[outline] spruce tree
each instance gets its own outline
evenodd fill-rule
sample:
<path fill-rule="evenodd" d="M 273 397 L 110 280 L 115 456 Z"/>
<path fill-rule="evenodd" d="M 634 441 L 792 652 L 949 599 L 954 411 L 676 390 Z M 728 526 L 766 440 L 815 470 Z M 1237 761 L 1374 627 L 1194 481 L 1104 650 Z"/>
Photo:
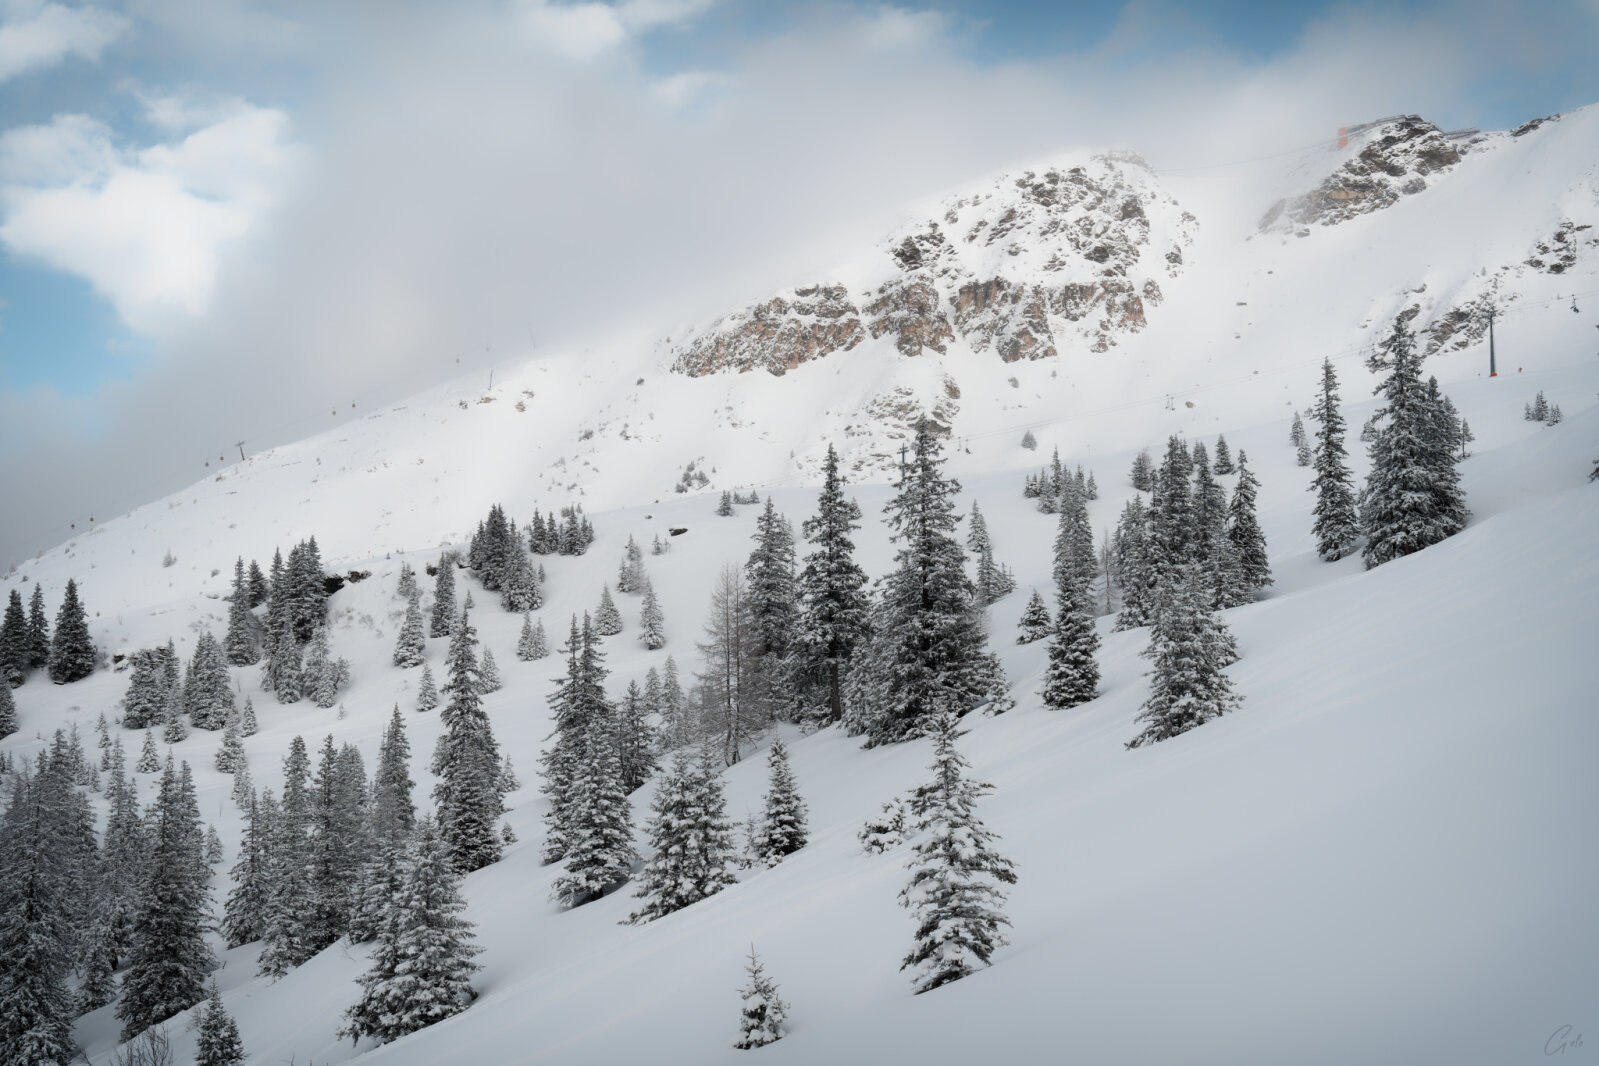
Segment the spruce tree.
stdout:
<path fill-rule="evenodd" d="M 715 513 L 718 516 L 726 517 L 734 515 L 733 501 L 729 491 L 724 490 L 721 494 L 718 506 Z"/>
<path fill-rule="evenodd" d="M 969 764 L 955 745 L 962 734 L 954 714 L 945 710 L 934 717 L 930 730 L 934 745 L 933 780 L 915 791 L 910 802 L 921 835 L 908 866 L 913 875 L 899 896 L 901 904 L 913 910 L 917 923 L 914 946 L 902 962 L 901 969 L 911 968 L 915 991 L 919 994 L 969 975 L 981 965 L 990 965 L 993 951 L 1008 942 L 1001 928 L 1011 924 L 1000 909 L 1007 896 L 1003 886 L 1017 882 L 1013 863 L 996 850 L 997 837 L 975 814 L 975 802 L 993 788 L 964 776 Z"/>
<path fill-rule="evenodd" d="M 123 1021 L 122 1040 L 126 1040 L 205 999 L 206 980 L 215 963 L 203 936 L 209 926 L 208 871 L 203 857 L 200 821 L 194 786 L 187 763 L 175 772 L 170 757 L 162 774 L 158 796 L 147 827 L 146 883 L 139 912 L 134 924 L 129 961 L 116 1014 Z"/>
<path fill-rule="evenodd" d="M 643 785 L 657 768 L 655 753 L 657 737 L 647 718 L 652 709 L 636 681 L 631 681 L 617 707 L 616 744 L 623 792 L 630 794 Z"/>
<path fill-rule="evenodd" d="M 541 756 L 542 791 L 550 797 L 543 857 L 545 863 L 558 861 L 565 856 L 572 828 L 571 820 L 576 786 L 581 775 L 589 723 L 596 714 L 610 714 L 610 705 L 604 691 L 604 682 L 607 675 L 603 653 L 599 651 L 590 619 L 585 615 L 581 629 L 573 616 L 566 646 L 567 658 L 566 674 L 548 701 L 554 722 L 554 741 Z"/>
<path fill-rule="evenodd" d="M 640 639 L 647 650 L 658 650 L 665 646 L 664 616 L 652 582 L 645 578 L 640 623 Z"/>
<path fill-rule="evenodd" d="M 0 740 L 18 731 L 19 727 L 16 712 L 15 700 L 9 685 L 0 681 Z"/>
<path fill-rule="evenodd" d="M 241 736 L 246 737 L 255 735 L 258 731 L 257 721 L 253 707 L 253 702 L 247 694 L 243 709 L 240 714 L 239 725 Z"/>
<path fill-rule="evenodd" d="M 1017 644 L 1028 644 L 1049 636 L 1053 630 L 1053 621 L 1044 598 L 1034 589 L 1018 623 Z"/>
<path fill-rule="evenodd" d="M 768 688 L 773 691 L 773 705 L 786 711 L 792 704 L 793 696 L 788 676 L 788 661 L 794 645 L 798 621 L 794 535 L 788 519 L 777 511 L 769 495 L 756 522 L 755 547 L 746 561 L 744 574 L 755 643 L 753 652 Z"/>
<path fill-rule="evenodd" d="M 183 704 L 194 727 L 209 730 L 223 729 L 235 707 L 230 674 L 222 650 L 208 630 L 203 630 L 198 638 L 183 689 Z"/>
<path fill-rule="evenodd" d="M 1235 472 L 1230 450 L 1224 435 L 1220 435 L 1217 440 L 1212 470 L 1218 476 L 1231 474 Z"/>
<path fill-rule="evenodd" d="M 842 675 L 858 646 L 867 636 L 868 600 L 865 593 L 866 575 L 855 561 L 851 534 L 860 527 L 861 510 L 854 500 L 845 498 L 837 453 L 830 442 L 824 464 L 824 477 L 815 515 L 803 523 L 802 532 L 812 549 L 805 559 L 797 584 L 801 612 L 796 640 L 796 658 L 804 678 L 820 686 L 830 720 L 837 723 L 843 718 Z"/>
<path fill-rule="evenodd" d="M 409 744 L 397 704 L 379 749 L 379 763 L 374 775 L 370 820 L 371 854 L 359 882 L 349 930 L 351 942 L 368 942 L 377 936 L 390 903 L 400 893 L 404 854 L 412 838 L 416 817 L 412 793 L 414 786 L 409 774 Z"/>
<path fill-rule="evenodd" d="M 439 779 L 433 793 L 437 811 L 438 831 L 457 870 L 465 874 L 498 860 L 503 846 L 495 825 L 504 810 L 499 782 L 499 752 L 488 717 L 482 708 L 479 665 L 473 649 L 476 634 L 464 610 L 455 626 L 447 659 L 449 678 L 443 689 L 447 702 L 441 714 L 444 730 L 435 749 L 431 769 Z"/>
<path fill-rule="evenodd" d="M 604 895 L 626 880 L 637 855 L 632 843 L 631 811 L 618 754 L 619 739 L 614 714 L 601 712 L 589 719 L 581 763 L 573 779 L 563 871 L 555 880 L 551 896 L 567 907 L 574 907 Z"/>
<path fill-rule="evenodd" d="M 626 920 L 633 925 L 658 919 L 714 894 L 737 882 L 733 872 L 736 857 L 720 779 L 708 757 L 692 762 L 685 754 L 677 754 L 653 800 L 648 833 L 654 851 L 639 878 L 638 896 L 646 902 Z"/>
<path fill-rule="evenodd" d="M 213 979 L 207 1005 L 200 1017 L 195 1066 L 243 1066 L 246 1056 L 236 1023 L 226 1010 L 219 989 Z"/>
<path fill-rule="evenodd" d="M 14 588 L 10 590 L 8 603 L 0 629 L 0 670 L 4 675 L 4 680 L 13 687 L 21 685 L 25 679 L 31 654 L 27 620 L 20 591 Z"/>
<path fill-rule="evenodd" d="M 1121 580 L 1123 604 L 1113 628 L 1116 632 L 1147 625 L 1152 621 L 1157 578 L 1153 557 L 1149 514 L 1140 498 L 1134 497 L 1124 508 L 1118 522 L 1114 543 L 1115 564 Z"/>
<path fill-rule="evenodd" d="M 1368 569 L 1422 549 L 1462 531 L 1469 516 L 1455 466 L 1454 452 L 1438 429 L 1438 413 L 1420 379 L 1420 358 L 1413 335 L 1402 316 L 1395 319 L 1394 329 L 1367 363 L 1373 371 L 1387 371 L 1387 376 L 1376 390 L 1384 402 L 1373 419 L 1381 423 L 1370 448 L 1372 468 L 1363 498 L 1361 520 L 1367 540 L 1363 554 Z"/>
<path fill-rule="evenodd" d="M 244 825 L 237 856 L 230 873 L 233 887 L 226 899 L 221 928 L 227 947 L 232 948 L 261 939 L 265 932 L 271 887 L 272 866 L 270 852 L 271 843 L 275 830 L 276 803 L 268 789 L 260 798 L 252 792 L 244 806 Z"/>
<path fill-rule="evenodd" d="M 964 550 L 953 534 L 956 521 L 954 499 L 961 486 L 943 475 L 941 448 L 927 419 L 920 421 L 908 461 L 895 494 L 884 509 L 896 548 L 895 567 L 884 583 L 886 674 L 882 679 L 884 703 L 865 727 L 869 745 L 901 741 L 918 734 L 924 721 L 944 702 L 965 711 L 982 702 L 989 679 L 981 673 L 983 649 L 982 615 L 964 568 Z"/>
<path fill-rule="evenodd" d="M 267 634 L 267 655 L 262 669 L 261 687 L 272 692 L 280 704 L 293 704 L 300 699 L 303 681 L 301 649 L 292 632 L 291 621 L 286 608 L 273 611 L 275 603 L 269 607 Z"/>
<path fill-rule="evenodd" d="M 1130 474 L 1130 482 L 1136 490 L 1147 492 L 1154 490 L 1154 466 L 1148 450 L 1143 450 L 1135 458 Z"/>
<path fill-rule="evenodd" d="M 79 600 L 75 580 L 69 578 L 57 617 L 50 655 L 49 674 L 52 681 L 57 684 L 70 683 L 89 676 L 94 670 L 96 651 L 89 634 L 86 612 Z"/>
<path fill-rule="evenodd" d="M 247 586 L 249 594 L 249 606 L 253 608 L 258 607 L 267 602 L 270 591 L 270 587 L 257 561 L 252 559 L 247 572 Z"/>
<path fill-rule="evenodd" d="M 369 1035 L 384 1044 L 463 1011 L 474 997 L 469 976 L 481 967 L 472 958 L 483 950 L 474 944 L 473 925 L 460 916 L 465 905 L 459 891 L 459 874 L 442 830 L 429 818 L 419 822 L 417 837 L 406 858 L 401 893 L 392 903 L 382 922 L 368 970 L 360 979 L 362 998 L 348 1009 L 340 1033 L 356 1042 Z"/>
<path fill-rule="evenodd" d="M 160 770 L 160 762 L 153 731 L 146 728 L 145 736 L 140 758 L 135 767 L 136 772 L 143 773 L 153 773 Z"/>
<path fill-rule="evenodd" d="M 43 668 L 49 664 L 51 645 L 50 627 L 47 617 L 42 588 L 39 583 L 35 582 L 30 599 L 27 631 L 28 635 L 28 652 L 27 661 L 29 669 Z"/>
<path fill-rule="evenodd" d="M 184 691 L 181 685 L 174 685 L 167 692 L 160 720 L 163 726 L 161 737 L 163 743 L 169 746 L 180 743 L 189 735 L 185 720 L 184 701 Z"/>
<path fill-rule="evenodd" d="M 316 706 L 331 709 L 337 702 L 338 688 L 349 685 L 349 667 L 346 660 L 332 658 L 328 633 L 326 625 L 318 625 L 314 630 L 308 646 L 301 677 L 302 693 L 311 699 Z"/>
<path fill-rule="evenodd" d="M 479 686 L 481 694 L 488 694 L 499 690 L 503 684 L 492 650 L 485 646 L 483 652 L 480 664 L 479 677 Z"/>
<path fill-rule="evenodd" d="M 272 822 L 273 833 L 268 846 L 269 864 L 267 897 L 261 938 L 264 943 L 258 959 L 258 973 L 277 977 L 308 960 L 316 953 L 314 919 L 317 910 L 311 838 L 312 810 L 309 757 L 302 736 L 293 737 L 284 764 L 284 787 L 280 805 Z"/>
<path fill-rule="evenodd" d="M 424 663 L 423 672 L 418 685 L 418 692 L 416 708 L 418 712 L 428 712 L 438 707 L 438 694 L 431 671 L 430 666 Z"/>
<path fill-rule="evenodd" d="M 455 557 L 453 552 L 447 551 L 441 554 L 436 568 L 433 603 L 431 617 L 430 635 L 434 637 L 449 636 L 456 616 Z"/>
<path fill-rule="evenodd" d="M 9 803 L 0 820 L 0 960 L 0 1061 L 7 1064 L 66 1063 L 76 1055 L 70 1032 L 74 1006 L 65 982 L 71 968 L 75 887 L 60 859 L 68 847 L 67 802 L 70 785 L 57 774 L 44 770 L 31 776 L 25 771 L 11 776 Z"/>
<path fill-rule="evenodd" d="M 394 665 L 404 669 L 422 665 L 425 657 L 425 640 L 419 595 L 413 579 L 407 601 L 404 619 L 397 640 L 392 659 Z"/>
<path fill-rule="evenodd" d="M 765 973 L 752 944 L 747 967 L 748 981 L 740 991 L 741 1002 L 740 1036 L 733 1046 L 739 1049 L 752 1049 L 776 1042 L 784 1035 L 784 1022 L 789 1005 L 779 998 L 777 985 Z"/>
<path fill-rule="evenodd" d="M 1309 489 L 1316 493 L 1313 527 L 1318 553 L 1323 560 L 1335 561 L 1354 552 L 1360 534 L 1351 474 L 1347 464 L 1347 452 L 1344 446 L 1345 422 L 1339 408 L 1336 374 L 1330 359 L 1324 359 L 1321 390 L 1311 416 L 1317 423 L 1314 463 L 1316 475 Z"/>
<path fill-rule="evenodd" d="M 531 615 L 525 612 L 517 649 L 517 656 L 522 661 L 533 661 L 544 658 L 549 654 L 547 640 L 541 618 L 535 623 Z"/>
<path fill-rule="evenodd" d="M 603 589 L 601 599 L 593 619 L 594 631 L 600 636 L 610 636 L 620 634 L 623 630 L 623 623 L 621 615 L 614 602 L 608 582 Z"/>
<path fill-rule="evenodd" d="M 1256 493 L 1258 482 L 1248 467 L 1246 454 L 1240 449 L 1237 463 L 1238 481 L 1229 505 L 1229 522 L 1227 535 L 1236 558 L 1236 564 L 1241 586 L 1246 595 L 1251 595 L 1273 583 L 1265 537 L 1256 516 Z"/>
<path fill-rule="evenodd" d="M 1070 582 L 1058 594 L 1056 617 L 1048 648 L 1048 665 L 1040 694 L 1045 705 L 1053 709 L 1064 709 L 1089 701 L 1098 694 L 1099 671 L 1095 656 L 1099 643 L 1088 589 L 1079 582 Z"/>
<path fill-rule="evenodd" d="M 238 557 L 235 564 L 233 584 L 229 600 L 229 619 L 223 646 L 224 655 L 227 663 L 238 666 L 251 665 L 258 661 L 256 633 L 257 623 L 251 609 L 250 593 L 242 558 Z"/>
<path fill-rule="evenodd" d="M 1160 590 L 1150 643 L 1141 654 L 1152 662 L 1150 693 L 1135 721 L 1147 723 L 1143 731 L 1126 744 L 1130 749 L 1172 738 L 1234 709 L 1240 700 L 1222 669 L 1237 659 L 1236 643 L 1222 620 L 1208 607 L 1208 598 L 1197 564 L 1182 566 Z"/>
<path fill-rule="evenodd" d="M 236 716 L 230 716 L 223 732 L 223 736 L 214 761 L 217 771 L 227 774 L 233 774 L 245 761 L 245 755 L 238 729 Z"/>
<path fill-rule="evenodd" d="M 753 847 L 755 859 L 773 867 L 808 843 L 807 808 L 799 793 L 789 761 L 786 747 L 779 738 L 771 745 L 768 756 L 769 786 Z"/>
<path fill-rule="evenodd" d="M 687 701 L 680 682 L 678 670 L 674 658 L 669 655 L 662 669 L 661 678 L 661 690 L 658 710 L 662 718 L 663 748 L 668 749 L 680 747 L 690 742 L 692 729 L 687 710 Z"/>

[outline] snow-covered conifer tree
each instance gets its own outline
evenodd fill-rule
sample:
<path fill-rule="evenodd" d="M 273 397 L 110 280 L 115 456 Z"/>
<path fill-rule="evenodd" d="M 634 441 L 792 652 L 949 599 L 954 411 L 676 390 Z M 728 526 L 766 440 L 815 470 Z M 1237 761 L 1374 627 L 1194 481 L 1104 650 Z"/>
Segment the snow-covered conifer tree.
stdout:
<path fill-rule="evenodd" d="M 608 582 L 603 589 L 601 599 L 594 615 L 593 624 L 595 633 L 600 636 L 610 636 L 620 634 L 623 630 L 623 621 L 612 597 Z"/>
<path fill-rule="evenodd" d="M 420 712 L 428 712 L 438 707 L 438 695 L 429 665 L 424 664 L 423 672 L 418 685 L 418 692 L 416 709 Z"/>
<path fill-rule="evenodd" d="M 844 498 L 838 455 L 830 442 L 823 468 L 824 477 L 815 516 L 805 521 L 801 530 L 811 548 L 796 583 L 801 610 L 796 637 L 795 657 L 802 678 L 821 690 L 817 702 L 826 701 L 828 719 L 837 723 L 843 716 L 841 675 L 867 633 L 866 574 L 855 561 L 851 533 L 860 527 L 861 510 L 854 500 Z"/>
<path fill-rule="evenodd" d="M 1316 493 L 1313 528 L 1319 556 L 1326 561 L 1336 561 L 1352 553 L 1355 549 L 1360 533 L 1351 473 L 1347 463 L 1347 452 L 1344 446 L 1345 422 L 1339 408 L 1336 374 L 1330 359 L 1324 359 L 1321 390 L 1311 416 L 1317 423 L 1314 463 L 1316 475 L 1309 489 Z"/>
<path fill-rule="evenodd" d="M 341 1034 L 357 1042 L 365 1035 L 387 1043 L 465 1010 L 475 995 L 469 978 L 480 966 L 472 960 L 482 949 L 474 943 L 473 924 L 460 916 L 465 905 L 459 891 L 459 877 L 441 829 L 428 817 L 418 824 L 416 839 L 406 860 L 401 894 L 393 901 L 378 932 L 368 971 L 360 978 L 362 998 L 347 1010 Z"/>
<path fill-rule="evenodd" d="M 1098 693 L 1099 671 L 1095 656 L 1099 642 L 1093 619 L 1093 610 L 1088 589 L 1080 582 L 1072 581 L 1059 590 L 1056 616 L 1048 647 L 1048 664 L 1040 694 L 1045 705 L 1053 709 L 1065 709 L 1093 699 Z"/>
<path fill-rule="evenodd" d="M 639 924 L 659 918 L 697 902 L 735 883 L 736 854 L 720 778 L 708 758 L 693 761 L 678 753 L 657 791 L 648 830 L 653 852 L 639 878 L 638 895 L 646 904 L 628 918 L 628 923 Z"/>
<path fill-rule="evenodd" d="M 492 650 L 485 646 L 482 654 L 479 671 L 479 685 L 480 693 L 485 694 L 491 693 L 499 690 L 503 684 Z"/>
<path fill-rule="evenodd" d="M 733 1045 L 739 1049 L 752 1049 L 776 1042 L 784 1035 L 784 1023 L 789 1005 L 779 998 L 778 987 L 765 973 L 755 949 L 752 944 L 747 966 L 748 980 L 740 992 L 741 1002 L 740 1035 Z"/>
<path fill-rule="evenodd" d="M 1372 467 L 1362 502 L 1362 524 L 1367 540 L 1363 554 L 1368 569 L 1422 549 L 1462 531 L 1469 516 L 1455 464 L 1454 452 L 1437 428 L 1437 414 L 1420 379 L 1421 356 L 1416 351 L 1414 336 L 1402 316 L 1397 318 L 1392 332 L 1368 361 L 1370 369 L 1388 374 L 1376 390 L 1384 402 L 1374 419 L 1381 423 L 1370 449 Z"/>
<path fill-rule="evenodd" d="M 630 794 L 643 785 L 657 768 L 655 753 L 657 738 L 648 720 L 652 708 L 636 681 L 631 681 L 617 707 L 616 728 L 616 743 L 621 781 L 624 792 Z"/>
<path fill-rule="evenodd" d="M 332 658 L 327 628 L 324 624 L 315 628 L 308 646 L 301 679 L 302 692 L 318 707 L 331 708 L 337 703 L 337 693 L 339 688 L 347 685 L 349 681 L 349 667 L 346 660 Z"/>
<path fill-rule="evenodd" d="M 9 685 L 0 680 L 0 740 L 16 732 L 19 727 L 17 719 L 15 701 Z"/>
<path fill-rule="evenodd" d="M 153 731 L 152 729 L 146 728 L 145 736 L 140 758 L 135 765 L 136 772 L 143 773 L 152 773 L 160 771 L 160 762 Z"/>
<path fill-rule="evenodd" d="M 206 866 L 195 790 L 187 763 L 175 771 L 170 757 L 162 774 L 158 796 L 146 825 L 145 889 L 132 932 L 129 960 L 116 1013 L 123 1022 L 122 1039 L 126 1040 L 205 999 L 206 979 L 216 963 L 203 937 L 210 923 Z"/>
<path fill-rule="evenodd" d="M 455 553 L 447 551 L 442 553 L 436 568 L 433 605 L 431 617 L 430 636 L 437 637 L 450 635 L 456 612 Z"/>
<path fill-rule="evenodd" d="M 242 557 L 236 558 L 232 589 L 229 600 L 229 620 L 223 646 L 226 663 L 238 666 L 251 665 L 258 661 L 257 636 L 258 624 L 251 610 L 250 594 Z"/>
<path fill-rule="evenodd" d="M 725 517 L 734 515 L 733 501 L 729 491 L 724 490 L 721 495 L 718 506 L 715 512 L 717 516 Z"/>
<path fill-rule="evenodd" d="M 255 735 L 258 731 L 258 725 L 253 707 L 253 703 L 249 696 L 246 696 L 243 709 L 240 713 L 239 724 L 240 733 L 243 738 Z"/>
<path fill-rule="evenodd" d="M 982 613 L 964 568 L 964 550 L 953 534 L 956 520 L 954 500 L 960 484 L 943 475 L 941 448 L 928 420 L 920 421 L 909 458 L 895 495 L 884 508 L 896 548 L 895 567 L 885 580 L 883 598 L 887 674 L 882 680 L 883 702 L 866 725 L 868 744 L 897 742 L 918 734 L 925 719 L 943 702 L 966 711 L 982 702 L 990 681 L 984 670 Z"/>
<path fill-rule="evenodd" d="M 774 866 L 804 846 L 808 842 L 807 807 L 799 793 L 785 746 L 779 738 L 771 745 L 768 756 L 769 786 L 756 837 L 752 842 L 755 858 L 769 866 Z"/>
<path fill-rule="evenodd" d="M 9 600 L 0 629 L 0 670 L 4 675 L 3 679 L 13 687 L 21 685 L 25 679 L 30 659 L 30 643 L 27 620 L 20 591 L 14 587 L 9 594 Z"/>
<path fill-rule="evenodd" d="M 996 850 L 997 837 L 975 814 L 976 801 L 993 788 L 964 775 L 969 765 L 955 744 L 962 734 L 954 714 L 945 710 L 934 717 L 929 729 L 934 745 L 933 780 L 915 791 L 910 802 L 920 836 L 908 865 L 913 875 L 900 894 L 900 903 L 912 910 L 917 922 L 914 945 L 900 967 L 912 969 L 914 990 L 919 994 L 969 975 L 981 965 L 990 965 L 993 951 L 1008 942 L 1001 927 L 1011 925 L 1001 909 L 1006 897 L 1003 885 L 1017 882 L 1013 863 Z"/>
<path fill-rule="evenodd" d="M 644 596 L 641 609 L 640 626 L 640 639 L 647 650 L 658 650 L 665 645 L 664 616 L 652 582 L 646 578 L 644 584 Z"/>
<path fill-rule="evenodd" d="M 1227 535 L 1236 558 L 1237 572 L 1240 586 L 1247 597 L 1273 583 L 1265 537 L 1256 515 L 1256 493 L 1258 482 L 1248 467 L 1246 454 L 1240 449 L 1237 462 L 1238 479 L 1229 507 L 1229 522 Z"/>
<path fill-rule="evenodd" d="M 48 666 L 52 646 L 50 626 L 46 612 L 42 587 L 36 580 L 30 598 L 27 631 L 27 662 L 29 670 Z"/>
<path fill-rule="evenodd" d="M 246 1056 L 236 1023 L 226 1010 L 219 990 L 214 980 L 211 984 L 209 1000 L 199 1020 L 195 1066 L 243 1066 Z"/>
<path fill-rule="evenodd" d="M 422 664 L 425 657 L 425 637 L 419 595 L 413 580 L 407 602 L 404 618 L 393 654 L 393 665 L 403 668 L 411 668 Z"/>
<path fill-rule="evenodd" d="M 232 681 L 222 650 L 208 630 L 202 630 L 197 640 L 194 656 L 191 660 L 183 689 L 183 705 L 195 728 L 214 730 L 224 728 L 234 709 Z"/>
<path fill-rule="evenodd" d="M 234 886 L 226 900 L 221 928 L 227 947 L 237 947 L 261 938 L 265 931 L 270 892 L 271 863 L 269 853 L 277 808 L 269 789 L 260 797 L 251 794 L 244 806 L 244 827 L 236 859 L 230 873 Z"/>
<path fill-rule="evenodd" d="M 476 635 L 464 610 L 456 625 L 447 659 L 449 678 L 443 690 L 448 700 L 441 714 L 444 730 L 436 746 L 431 769 L 439 779 L 433 794 L 437 809 L 438 831 L 448 847 L 452 862 L 463 874 L 497 861 L 503 847 L 496 825 L 504 809 L 499 782 L 499 751 L 488 717 L 482 708 L 479 665 L 473 650 Z"/>
<path fill-rule="evenodd" d="M 1141 654 L 1152 661 L 1150 693 L 1135 721 L 1146 723 L 1144 730 L 1127 744 L 1130 749 L 1172 738 L 1234 709 L 1240 700 L 1222 669 L 1237 659 L 1236 642 L 1222 620 L 1210 609 L 1203 580 L 1195 564 L 1186 564 L 1160 590 L 1150 642 Z"/>
<path fill-rule="evenodd" d="M 1214 460 L 1212 464 L 1212 472 L 1219 476 L 1233 474 L 1235 470 L 1230 450 L 1224 435 L 1219 435 L 1216 443 Z"/>
<path fill-rule="evenodd" d="M 524 620 L 518 643 L 517 654 L 521 661 L 532 661 L 544 658 L 549 654 L 547 639 L 541 619 L 535 622 L 530 614 L 524 614 Z"/>
<path fill-rule="evenodd" d="M 1053 621 L 1044 598 L 1034 589 L 1018 623 L 1017 645 L 1031 643 L 1049 636 L 1053 629 Z"/>
<path fill-rule="evenodd" d="M 43 769 L 37 775 L 11 774 L 8 804 L 0 820 L 0 960 L 0 1061 L 7 1064 L 68 1063 L 76 1054 L 70 1031 L 74 1010 L 66 982 L 72 963 L 77 888 L 60 859 L 69 848 L 68 809 L 72 788 L 63 774 Z"/>
<path fill-rule="evenodd" d="M 566 830 L 566 844 L 563 869 L 554 882 L 551 896 L 567 907 L 575 907 L 604 895 L 626 880 L 637 855 L 632 842 L 631 810 L 622 776 L 615 712 L 605 707 L 589 717 L 581 759 L 573 776 Z"/>
<path fill-rule="evenodd" d="M 56 684 L 70 683 L 89 676 L 94 670 L 96 651 L 89 634 L 86 612 L 79 599 L 75 580 L 69 578 L 57 617 L 50 651 L 49 678 Z"/>
<path fill-rule="evenodd" d="M 230 716 L 224 729 L 222 739 L 215 758 L 215 767 L 220 773 L 232 774 L 244 763 L 245 755 L 238 729 L 237 716 Z"/>

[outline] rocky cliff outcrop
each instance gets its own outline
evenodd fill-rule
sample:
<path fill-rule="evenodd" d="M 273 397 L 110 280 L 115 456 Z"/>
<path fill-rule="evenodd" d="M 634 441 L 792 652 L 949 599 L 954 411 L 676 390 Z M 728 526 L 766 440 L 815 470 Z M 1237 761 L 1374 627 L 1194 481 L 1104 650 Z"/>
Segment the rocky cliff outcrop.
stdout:
<path fill-rule="evenodd" d="M 1064 345 L 1104 352 L 1121 336 L 1144 329 L 1150 310 L 1161 302 L 1160 278 L 1176 277 L 1198 221 L 1160 190 L 1147 166 L 1134 155 L 1114 154 L 1001 179 L 986 189 L 946 201 L 934 217 L 893 234 L 882 242 L 881 276 L 853 291 L 839 282 L 788 291 L 728 315 L 673 347 L 673 370 L 689 375 L 762 369 L 778 375 L 809 361 L 852 349 L 866 340 L 889 339 L 901 355 L 945 354 L 956 341 L 1006 362 L 1055 357 Z"/>
<path fill-rule="evenodd" d="M 1260 230 L 1299 230 L 1303 236 L 1310 225 L 1330 226 L 1391 206 L 1403 197 L 1423 192 L 1439 176 L 1459 162 L 1465 148 L 1447 139 L 1437 126 L 1416 116 L 1408 116 L 1388 123 L 1373 131 L 1360 151 L 1309 192 L 1276 202 L 1260 222 Z"/>

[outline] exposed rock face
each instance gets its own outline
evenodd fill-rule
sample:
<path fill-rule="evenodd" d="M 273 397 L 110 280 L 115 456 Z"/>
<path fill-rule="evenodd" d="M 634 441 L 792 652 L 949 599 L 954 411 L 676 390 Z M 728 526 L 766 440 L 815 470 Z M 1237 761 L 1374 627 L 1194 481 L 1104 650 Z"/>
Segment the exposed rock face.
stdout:
<path fill-rule="evenodd" d="M 1332 225 L 1391 206 L 1404 196 L 1423 192 L 1436 177 L 1460 162 L 1464 149 L 1445 139 L 1439 127 L 1416 116 L 1408 116 L 1378 128 L 1357 155 L 1346 162 L 1316 188 L 1298 197 L 1277 201 L 1260 222 L 1261 230 L 1301 229 L 1313 224 Z"/>
<path fill-rule="evenodd" d="M 729 367 L 745 372 L 758 367 L 779 375 L 811 359 L 854 347 L 863 339 L 862 322 L 844 287 L 819 285 L 792 290 L 721 320 L 717 329 L 701 335 L 680 351 L 673 369 L 695 377 Z"/>
<path fill-rule="evenodd" d="M 940 297 L 935 286 L 923 278 L 913 275 L 884 284 L 874 293 L 872 302 L 866 308 L 871 336 L 875 339 L 886 334 L 894 335 L 897 348 L 904 355 L 913 356 L 921 354 L 924 347 L 943 354 L 954 336 L 947 317 L 940 308 Z"/>
<path fill-rule="evenodd" d="M 1101 353 L 1116 344 L 1116 337 L 1143 330 L 1149 310 L 1162 302 L 1157 276 L 1176 277 L 1198 221 L 1160 191 L 1143 160 L 1125 154 L 1094 157 L 1085 163 L 1003 178 L 987 189 L 944 202 L 940 215 L 891 235 L 884 241 L 881 279 L 853 293 L 839 283 L 783 292 L 765 302 L 730 314 L 675 347 L 673 370 L 691 375 L 762 368 L 778 375 L 807 361 L 854 348 L 863 341 L 889 338 L 902 355 L 944 354 L 958 340 L 977 353 L 994 352 L 1004 362 L 1055 357 L 1064 343 Z"/>

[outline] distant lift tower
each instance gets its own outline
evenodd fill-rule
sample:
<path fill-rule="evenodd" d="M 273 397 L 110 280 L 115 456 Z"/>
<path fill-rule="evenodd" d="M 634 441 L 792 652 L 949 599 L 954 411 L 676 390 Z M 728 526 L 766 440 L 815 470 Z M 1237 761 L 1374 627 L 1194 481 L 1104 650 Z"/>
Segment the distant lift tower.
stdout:
<path fill-rule="evenodd" d="M 1490 350 L 1490 377 L 1497 376 L 1495 356 L 1495 350 L 1493 326 L 1496 312 L 1493 308 L 1488 309 L 1489 328 Z"/>

